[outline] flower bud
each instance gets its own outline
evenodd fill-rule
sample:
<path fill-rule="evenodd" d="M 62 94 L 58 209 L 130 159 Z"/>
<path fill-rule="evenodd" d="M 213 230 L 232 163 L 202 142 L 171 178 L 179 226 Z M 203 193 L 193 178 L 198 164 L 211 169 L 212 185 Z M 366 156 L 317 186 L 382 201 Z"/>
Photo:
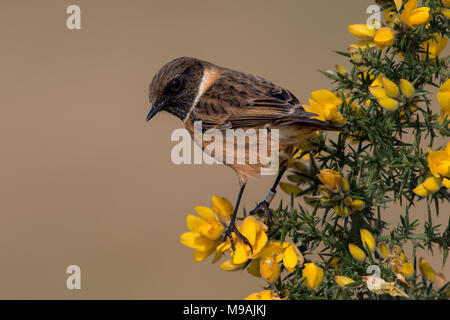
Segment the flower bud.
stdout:
<path fill-rule="evenodd" d="M 430 281 L 434 281 L 436 274 L 435 272 L 427 260 L 422 257 L 419 260 L 419 267 L 421 271 L 421 272 L 426 279 Z"/>
<path fill-rule="evenodd" d="M 355 260 L 361 261 L 365 259 L 365 255 L 364 251 L 357 246 L 353 244 L 350 244 L 348 245 L 350 253 Z"/>
<path fill-rule="evenodd" d="M 440 178 L 432 177 L 428 177 L 423 183 L 424 187 L 429 191 L 433 193 L 439 190 L 442 184 Z"/>
<path fill-rule="evenodd" d="M 345 216 L 349 215 L 351 212 L 349 208 L 344 206 L 342 207 L 338 205 L 335 205 L 333 208 L 337 215 L 345 217 L 343 216 Z"/>
<path fill-rule="evenodd" d="M 400 87 L 403 94 L 406 98 L 410 99 L 414 96 L 415 90 L 413 85 L 408 81 L 404 79 L 401 79 L 400 82 Z"/>
<path fill-rule="evenodd" d="M 345 67 L 341 65 L 337 64 L 335 65 L 337 73 L 344 77 L 348 75 L 348 73 Z"/>
<path fill-rule="evenodd" d="M 382 77 L 381 79 L 383 86 L 384 89 L 388 97 L 395 98 L 399 93 L 399 89 L 397 85 L 392 81 L 386 78 L 387 77 Z"/>
<path fill-rule="evenodd" d="M 344 198 L 344 205 L 348 207 L 351 207 L 353 202 L 352 198 L 347 196 L 347 197 Z"/>
<path fill-rule="evenodd" d="M 365 229 L 361 229 L 360 232 L 361 239 L 363 246 L 367 247 L 370 251 L 373 251 L 375 247 L 375 240 L 373 236 L 369 231 Z"/>
<path fill-rule="evenodd" d="M 380 243 L 379 247 L 380 249 L 380 253 L 383 258 L 387 258 L 388 257 L 390 253 L 386 245 L 384 244 L 386 243 Z"/>
<path fill-rule="evenodd" d="M 395 110 L 398 106 L 398 101 L 394 99 L 390 98 L 385 98 L 383 99 L 379 99 L 378 102 L 380 105 L 382 107 L 388 110 Z"/>
<path fill-rule="evenodd" d="M 304 268 L 302 272 L 302 277 L 307 279 L 304 282 L 307 287 L 312 290 L 316 290 L 319 286 L 323 280 L 324 276 L 324 272 L 322 268 L 318 267 L 313 263 L 304 263 Z"/>
<path fill-rule="evenodd" d="M 376 30 L 375 28 L 366 24 L 352 24 L 354 25 L 349 25 L 348 28 L 349 32 L 353 34 L 355 36 L 363 40 L 369 40 L 373 38 L 375 34 Z"/>
<path fill-rule="evenodd" d="M 362 211 L 360 210 L 364 209 L 365 205 L 364 201 L 360 200 L 354 200 L 351 205 L 351 208 L 355 210 L 356 211 Z"/>
<path fill-rule="evenodd" d="M 346 285 L 348 285 L 355 282 L 355 281 L 350 278 L 349 278 L 345 276 L 335 276 L 335 280 L 338 285 L 343 288 L 347 288 Z"/>
<path fill-rule="evenodd" d="M 394 32 L 392 29 L 388 28 L 380 28 L 376 33 L 374 39 L 374 41 L 376 44 L 380 49 L 384 49 L 386 47 L 392 46 L 394 42 Z"/>

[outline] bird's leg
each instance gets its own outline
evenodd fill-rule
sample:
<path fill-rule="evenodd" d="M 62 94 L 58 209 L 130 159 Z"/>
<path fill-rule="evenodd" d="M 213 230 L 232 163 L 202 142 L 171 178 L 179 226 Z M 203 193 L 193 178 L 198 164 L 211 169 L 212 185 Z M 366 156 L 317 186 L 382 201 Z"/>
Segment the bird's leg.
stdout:
<path fill-rule="evenodd" d="M 250 246 L 252 253 L 253 251 L 252 247 L 251 245 L 246 237 L 240 233 L 235 224 L 235 222 L 241 198 L 246 185 L 244 182 L 241 186 L 236 203 L 234 209 L 234 211 L 230 218 L 230 222 L 226 230 L 225 229 L 225 233 L 221 242 L 225 242 L 228 237 L 230 240 L 233 253 L 235 252 L 235 247 L 234 242 L 232 236 L 232 232 L 234 232 L 239 239 L 240 239 L 246 244 Z"/>
<path fill-rule="evenodd" d="M 287 161 L 286 163 L 282 165 L 281 169 L 280 169 L 273 185 L 266 196 L 263 201 L 262 201 L 251 211 L 250 211 L 249 215 L 254 215 L 259 211 L 263 211 L 267 217 L 267 221 L 269 229 L 272 224 L 272 215 L 269 209 L 270 202 L 271 202 L 277 192 L 276 189 L 283 175 L 287 169 Z"/>

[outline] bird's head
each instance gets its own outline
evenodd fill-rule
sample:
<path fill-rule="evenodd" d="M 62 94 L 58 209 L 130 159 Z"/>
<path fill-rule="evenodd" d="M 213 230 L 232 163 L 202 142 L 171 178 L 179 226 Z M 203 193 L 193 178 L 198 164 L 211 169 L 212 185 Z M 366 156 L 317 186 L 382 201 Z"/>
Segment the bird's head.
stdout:
<path fill-rule="evenodd" d="M 181 57 L 171 61 L 162 67 L 154 76 L 149 88 L 149 100 L 151 105 L 151 109 L 147 116 L 147 122 L 160 111 L 164 110 L 176 116 L 182 120 L 186 118 L 194 102 L 202 78 L 203 70 L 203 65 L 202 61 L 188 57 Z"/>

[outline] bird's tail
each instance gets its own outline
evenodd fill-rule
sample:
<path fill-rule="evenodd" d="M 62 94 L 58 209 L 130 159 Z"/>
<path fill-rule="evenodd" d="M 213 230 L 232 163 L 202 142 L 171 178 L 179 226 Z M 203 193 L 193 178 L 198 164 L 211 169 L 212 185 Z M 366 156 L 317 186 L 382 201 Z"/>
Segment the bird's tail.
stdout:
<path fill-rule="evenodd" d="M 296 125 L 314 128 L 318 130 L 335 131 L 342 131 L 342 125 L 335 124 L 328 121 L 324 121 L 316 119 L 317 115 L 313 113 L 305 111 L 302 106 L 293 113 L 287 117 L 279 120 L 278 124 L 283 125 Z"/>

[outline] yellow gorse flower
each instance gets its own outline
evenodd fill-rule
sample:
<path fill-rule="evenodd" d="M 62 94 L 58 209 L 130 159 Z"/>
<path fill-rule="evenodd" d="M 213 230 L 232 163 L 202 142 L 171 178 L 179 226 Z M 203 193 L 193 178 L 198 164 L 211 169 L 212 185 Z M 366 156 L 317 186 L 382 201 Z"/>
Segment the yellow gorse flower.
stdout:
<path fill-rule="evenodd" d="M 235 245 L 235 253 L 231 249 L 231 242 L 229 238 L 224 242 L 219 244 L 216 248 L 218 254 L 222 254 L 228 250 L 230 250 L 232 258 L 232 263 L 235 265 L 241 265 L 245 263 L 250 259 L 256 258 L 264 247 L 268 239 L 266 233 L 268 229 L 265 224 L 257 220 L 252 216 L 247 216 L 237 227 L 239 232 L 245 237 L 247 238 L 252 247 L 252 249 L 233 233 L 233 241 Z"/>
<path fill-rule="evenodd" d="M 431 172 L 434 177 L 445 177 L 450 178 L 450 140 L 444 150 L 435 151 L 430 153 L 427 157 L 428 165 Z"/>
<path fill-rule="evenodd" d="M 376 44 L 380 49 L 390 46 L 394 43 L 394 31 L 390 28 L 385 27 L 378 30 L 377 31 L 374 27 L 367 24 L 353 24 L 348 26 L 349 31 L 355 36 L 361 40 L 353 44 L 349 47 L 349 51 L 352 56 L 353 60 L 357 63 L 361 63 L 359 49 L 365 51 L 368 45 L 371 50 Z"/>
<path fill-rule="evenodd" d="M 196 250 L 194 253 L 194 261 L 199 262 L 204 260 L 215 251 L 222 238 L 222 234 L 229 218 L 233 211 L 233 208 L 229 201 L 223 198 L 217 197 L 213 197 L 213 207 L 218 211 L 213 211 L 211 208 L 199 206 L 195 207 L 198 216 L 192 215 L 191 214 L 187 216 L 187 225 L 190 231 L 181 235 L 180 243 Z"/>
<path fill-rule="evenodd" d="M 354 280 L 348 277 L 344 276 L 335 276 L 335 280 L 338 285 L 343 288 L 349 288 L 345 286 L 355 282 Z"/>
<path fill-rule="evenodd" d="M 245 300 L 280 300 L 280 298 L 274 291 L 270 290 L 264 290 L 264 291 L 253 293 L 246 297 Z"/>
<path fill-rule="evenodd" d="M 317 175 L 318 179 L 324 184 L 319 185 L 318 188 L 320 195 L 316 196 L 309 196 L 305 197 L 305 201 L 310 204 L 316 203 L 318 202 L 320 206 L 328 208 L 333 207 L 337 215 L 342 216 L 346 216 L 356 211 L 361 211 L 365 206 L 364 201 L 358 199 L 354 200 L 349 195 L 349 184 L 348 180 L 335 170 L 327 169 L 322 169 Z"/>
<path fill-rule="evenodd" d="M 359 261 L 361 261 L 365 259 L 365 254 L 363 250 L 357 246 L 353 244 L 349 244 L 348 247 L 349 247 L 349 251 L 353 258 Z"/>
<path fill-rule="evenodd" d="M 283 264 L 286 269 L 290 272 L 294 272 L 296 266 L 301 265 L 302 265 L 304 261 L 303 256 L 298 249 L 294 244 L 289 244 L 285 250 L 283 256 Z"/>
<path fill-rule="evenodd" d="M 440 119 L 442 124 L 445 120 L 447 116 L 450 120 L 450 79 L 449 79 L 443 83 L 440 88 L 438 93 L 437 94 L 437 99 L 441 107 L 441 117 Z"/>
<path fill-rule="evenodd" d="M 360 232 L 361 239 L 363 246 L 368 248 L 370 251 L 374 251 L 375 247 L 375 240 L 373 236 L 369 231 L 365 229 L 361 229 Z"/>
<path fill-rule="evenodd" d="M 388 257 L 390 253 L 385 243 L 380 243 L 379 247 L 381 256 L 384 258 L 387 258 Z"/>
<path fill-rule="evenodd" d="M 439 190 L 442 184 L 441 180 L 439 178 L 431 177 L 425 180 L 423 184 L 426 189 L 431 192 L 435 192 Z"/>
<path fill-rule="evenodd" d="M 293 272 L 297 266 L 302 265 L 304 261 L 303 256 L 294 244 L 286 242 L 282 243 L 279 241 L 272 240 L 267 242 L 266 246 L 263 249 L 259 257 L 251 262 L 248 269 L 249 273 L 258 277 L 260 276 L 270 282 L 275 281 L 279 276 L 281 270 L 279 264 L 282 260 L 284 266 L 289 272 Z"/>
<path fill-rule="evenodd" d="M 385 27 L 378 30 L 377 31 L 374 37 L 374 41 L 377 46 L 381 49 L 384 49 L 385 47 L 389 47 L 393 45 L 395 36 L 394 35 L 394 31 L 390 28 Z"/>
<path fill-rule="evenodd" d="M 339 172 L 329 169 L 322 169 L 318 175 L 317 173 L 317 176 L 321 182 L 333 192 L 348 192 L 348 182 L 346 178 L 342 176 Z"/>
<path fill-rule="evenodd" d="M 410 276 L 414 273 L 414 268 L 412 264 L 408 262 L 406 255 L 402 252 L 400 248 L 394 246 L 394 252 L 389 253 L 388 258 L 390 258 L 390 264 L 393 271 L 398 279 L 409 287 L 414 288 L 406 281 L 405 276 Z"/>
<path fill-rule="evenodd" d="M 269 282 L 274 282 L 279 277 L 281 269 L 274 256 L 268 256 L 268 257 L 260 259 L 260 267 L 259 265 L 260 271 L 261 277 L 262 277 Z"/>
<path fill-rule="evenodd" d="M 415 93 L 414 86 L 408 81 L 404 79 L 400 79 L 400 89 L 398 85 L 391 80 L 383 76 L 378 76 L 372 83 L 369 87 L 369 90 L 373 96 L 377 99 L 378 103 L 384 108 L 388 110 L 392 110 L 396 109 L 399 105 L 399 101 L 403 101 L 399 96 L 401 88 L 402 95 L 409 100 L 413 98 Z M 412 105 L 411 110 L 415 109 Z M 403 109 L 401 111 L 405 112 Z"/>
<path fill-rule="evenodd" d="M 338 109 L 342 105 L 342 100 L 329 90 L 322 89 L 322 90 L 313 91 L 309 100 L 310 106 L 304 105 L 305 110 L 314 113 L 318 115 L 316 118 L 323 121 L 329 121 L 337 125 L 341 125 L 345 124 L 345 121 Z"/>
<path fill-rule="evenodd" d="M 245 263 L 239 264 L 237 264 L 233 263 L 232 259 L 230 259 L 225 261 L 220 265 L 220 267 L 221 269 L 227 271 L 234 271 L 242 269 L 245 265 Z"/>
<path fill-rule="evenodd" d="M 431 39 L 423 43 L 421 48 L 423 52 L 422 54 L 421 52 L 421 57 L 424 61 L 425 60 L 428 53 L 428 58 L 430 59 L 434 59 L 440 56 L 440 55 L 447 45 L 448 39 L 438 34 L 434 34 L 434 39 Z"/>
<path fill-rule="evenodd" d="M 420 196 L 428 196 L 438 191 L 443 185 L 447 188 L 450 188 L 450 179 L 446 179 L 450 177 L 450 140 L 444 150 L 440 150 L 429 153 L 428 158 L 427 156 L 428 165 L 433 176 L 428 178 L 422 183 L 417 186 L 413 191 L 416 194 Z"/>
<path fill-rule="evenodd" d="M 411 276 L 413 274 L 414 270 L 413 264 L 412 264 L 408 262 L 404 262 L 402 266 L 401 273 L 407 276 Z"/>
<path fill-rule="evenodd" d="M 353 200 L 351 204 L 351 208 L 356 211 L 361 211 L 365 206 L 365 202 L 361 200 Z"/>
<path fill-rule="evenodd" d="M 317 266 L 313 263 L 304 263 L 304 268 L 302 272 L 302 277 L 305 278 L 305 282 L 304 282 L 307 287 L 312 290 L 316 290 L 322 282 L 324 277 L 324 273 L 323 269 Z"/>
<path fill-rule="evenodd" d="M 440 178 L 432 177 L 428 177 L 423 183 L 418 185 L 413 191 L 416 194 L 420 196 L 428 196 L 439 190 L 442 184 L 442 183 Z"/>
<path fill-rule="evenodd" d="M 407 80 L 403 79 L 401 79 L 400 82 L 400 86 L 402 94 L 407 98 L 410 99 L 414 96 L 415 92 L 414 85 L 413 87 L 412 83 Z"/>
<path fill-rule="evenodd" d="M 378 102 L 380 106 L 388 110 L 395 110 L 398 106 L 398 101 L 388 96 L 385 90 L 381 88 L 375 87 L 369 87 L 369 91 L 376 97 Z"/>
<path fill-rule="evenodd" d="M 419 267 L 423 276 L 428 280 L 433 282 L 436 277 L 436 273 L 428 262 L 427 260 L 422 257 L 419 260 Z"/>
<path fill-rule="evenodd" d="M 429 7 L 422 7 L 418 8 L 418 4 L 417 0 L 409 0 L 405 5 L 401 17 L 402 20 L 408 27 L 413 28 L 427 23 L 431 20 L 430 9 Z"/>
<path fill-rule="evenodd" d="M 399 92 L 399 87 L 392 81 L 385 77 L 381 77 L 381 81 L 384 89 L 388 97 L 394 98 L 398 96 Z"/>
<path fill-rule="evenodd" d="M 234 210 L 233 205 L 226 199 L 222 197 L 216 196 L 212 196 L 213 205 L 211 207 L 214 211 L 219 219 L 224 225 L 228 225 L 230 221 L 230 217 Z"/>
<path fill-rule="evenodd" d="M 385 77 L 381 76 L 379 78 L 375 79 L 369 88 L 369 90 L 372 94 L 372 95 L 376 97 L 379 104 L 384 108 L 388 110 L 393 110 L 397 108 L 399 104 L 395 98 L 399 95 L 399 89 L 397 85 L 392 81 Z"/>
<path fill-rule="evenodd" d="M 348 28 L 349 32 L 358 38 L 362 40 L 371 40 L 375 36 L 376 30 L 374 27 L 367 24 L 353 24 L 348 26 Z"/>

